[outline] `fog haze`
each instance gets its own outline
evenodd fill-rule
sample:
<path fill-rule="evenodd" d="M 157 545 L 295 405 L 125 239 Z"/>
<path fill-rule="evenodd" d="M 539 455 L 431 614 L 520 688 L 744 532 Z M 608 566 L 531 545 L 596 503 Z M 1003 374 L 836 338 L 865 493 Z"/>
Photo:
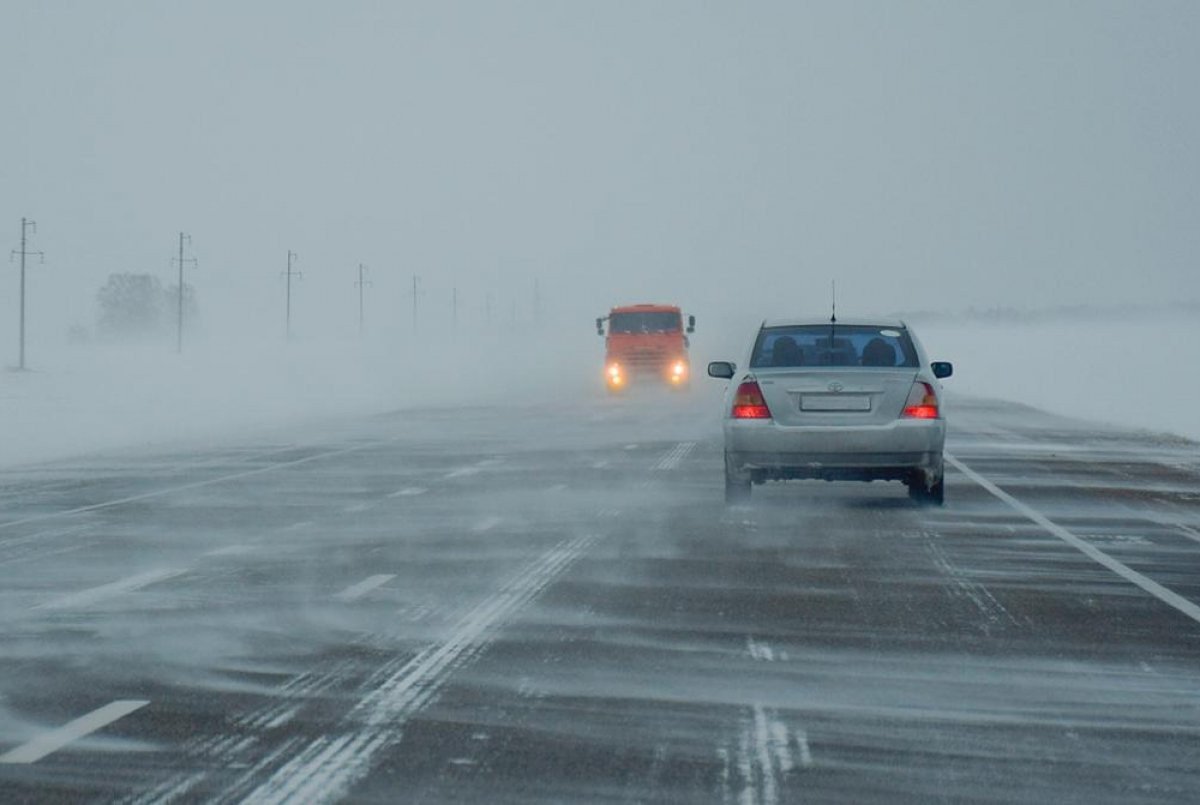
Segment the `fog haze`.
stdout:
<path fill-rule="evenodd" d="M 93 326 L 96 292 L 110 272 L 149 272 L 173 283 L 178 231 L 191 233 L 200 268 L 188 271 L 207 330 L 282 337 L 286 251 L 295 250 L 304 278 L 292 300 L 297 333 L 352 334 L 357 322 L 356 265 L 370 266 L 368 300 L 376 328 L 410 315 L 412 276 L 431 315 L 448 316 L 455 286 L 464 316 L 527 321 L 534 316 L 534 282 L 544 315 L 581 326 L 613 304 L 645 300 L 678 302 L 702 315 L 820 312 L 835 278 L 843 310 L 871 311 L 1068 304 L 1160 303 L 1197 298 L 1199 120 L 1192 83 L 1200 71 L 1200 9 L 1189 3 L 856 4 L 544 3 L 10 3 L 8 34 L 0 59 L 6 114 L 0 129 L 0 222 L 15 248 L 22 215 L 39 221 L 31 246 L 47 255 L 29 274 L 30 338 L 59 340 L 70 325 Z M 3 272 L 0 332 L 16 334 L 16 270 Z"/>

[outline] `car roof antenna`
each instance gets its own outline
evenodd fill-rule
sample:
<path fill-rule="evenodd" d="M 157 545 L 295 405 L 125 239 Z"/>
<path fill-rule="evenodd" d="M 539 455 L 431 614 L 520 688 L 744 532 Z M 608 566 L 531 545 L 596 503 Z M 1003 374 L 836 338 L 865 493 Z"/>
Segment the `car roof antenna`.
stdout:
<path fill-rule="evenodd" d="M 831 324 L 836 324 L 836 280 L 831 280 L 831 307 L 832 311 L 830 320 Z"/>

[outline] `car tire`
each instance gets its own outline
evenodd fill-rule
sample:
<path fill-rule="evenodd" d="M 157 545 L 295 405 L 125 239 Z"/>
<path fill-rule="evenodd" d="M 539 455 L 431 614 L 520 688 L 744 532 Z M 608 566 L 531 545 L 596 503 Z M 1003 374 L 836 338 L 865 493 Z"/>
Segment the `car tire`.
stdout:
<path fill-rule="evenodd" d="M 725 457 L 725 503 L 731 505 L 749 502 L 751 495 L 751 478 L 746 474 L 737 472 L 731 468 L 728 455 Z"/>
<path fill-rule="evenodd" d="M 743 479 L 731 478 L 727 475 L 725 479 L 725 500 L 726 504 L 733 505 L 745 503 L 749 501 L 751 497 L 751 485 L 749 479 Z"/>
<path fill-rule="evenodd" d="M 940 506 L 944 505 L 944 476 L 939 477 L 938 481 L 931 486 L 928 485 L 924 475 L 918 474 L 906 482 L 910 498 L 919 504 Z"/>
<path fill-rule="evenodd" d="M 944 506 L 944 475 L 926 492 L 926 502 L 931 505 L 940 506 Z"/>

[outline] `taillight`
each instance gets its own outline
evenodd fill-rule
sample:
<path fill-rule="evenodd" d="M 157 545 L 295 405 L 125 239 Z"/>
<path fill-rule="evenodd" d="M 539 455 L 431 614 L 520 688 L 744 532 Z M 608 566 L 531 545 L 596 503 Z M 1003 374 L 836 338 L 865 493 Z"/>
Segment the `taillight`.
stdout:
<path fill-rule="evenodd" d="M 920 381 L 915 381 L 911 389 L 902 412 L 902 418 L 935 419 L 939 417 L 939 404 L 935 391 L 930 384 Z"/>
<path fill-rule="evenodd" d="M 756 381 L 747 381 L 740 384 L 735 393 L 731 413 L 732 418 L 747 419 L 771 419 L 771 414 L 763 396 L 760 388 Z"/>

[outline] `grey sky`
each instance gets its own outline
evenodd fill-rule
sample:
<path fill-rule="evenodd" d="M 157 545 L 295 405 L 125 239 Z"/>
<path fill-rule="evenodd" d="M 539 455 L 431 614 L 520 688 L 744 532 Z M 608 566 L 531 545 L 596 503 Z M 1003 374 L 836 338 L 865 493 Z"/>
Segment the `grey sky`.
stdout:
<path fill-rule="evenodd" d="M 204 313 L 247 328 L 282 315 L 281 271 L 289 248 L 300 253 L 305 282 L 296 299 L 298 313 L 340 327 L 354 321 L 354 269 L 361 260 L 372 268 L 372 304 L 405 306 L 412 272 L 422 275 L 431 306 L 458 284 L 466 311 L 479 311 L 486 293 L 498 308 L 526 303 L 535 277 L 548 305 L 598 314 L 611 303 L 643 300 L 680 301 L 701 316 L 727 305 L 770 313 L 823 311 L 833 277 L 844 310 L 1169 301 L 1200 298 L 1200 120 L 1195 83 L 1200 71 L 1200 4 L 1192 2 L 859 3 L 543 2 L 9 2 L 0 59 L 0 246 L 16 247 L 20 216 L 37 218 L 47 262 L 30 273 L 31 322 L 45 330 L 92 322 L 95 291 L 114 270 L 152 271 L 168 282 L 177 231 L 190 231 L 202 268 L 192 275 Z M 16 331 L 15 271 L 0 279 L 0 332 Z"/>

